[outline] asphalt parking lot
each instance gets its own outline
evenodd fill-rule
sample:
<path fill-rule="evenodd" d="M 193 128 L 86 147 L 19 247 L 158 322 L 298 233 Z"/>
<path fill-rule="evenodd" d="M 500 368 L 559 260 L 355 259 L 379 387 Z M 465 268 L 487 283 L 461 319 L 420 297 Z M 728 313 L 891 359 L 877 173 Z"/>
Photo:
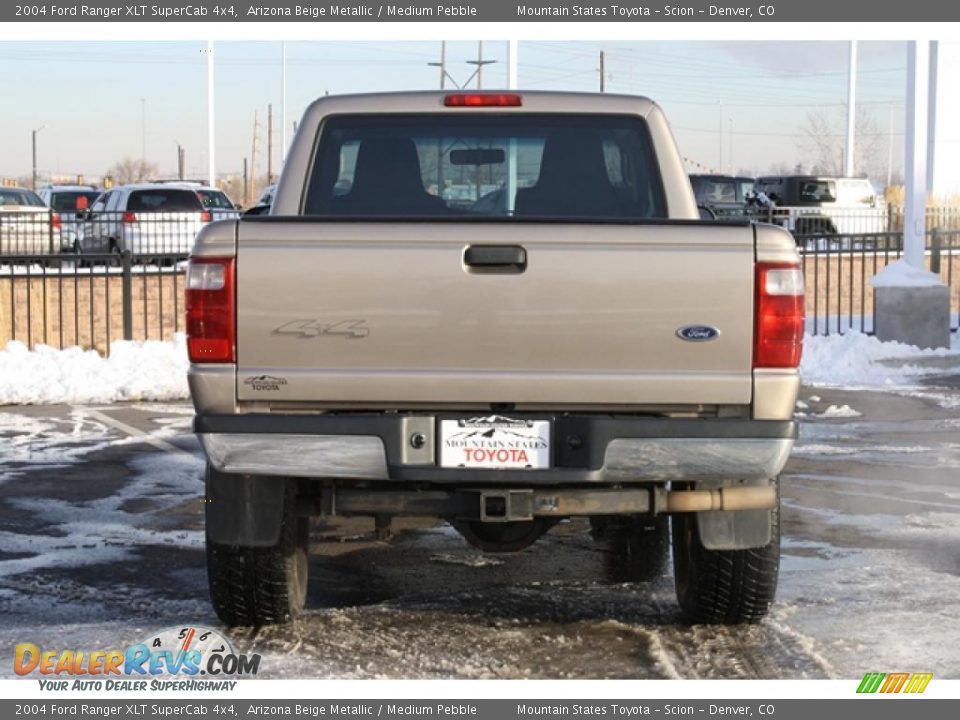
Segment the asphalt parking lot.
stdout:
<path fill-rule="evenodd" d="M 960 376 L 947 374 L 928 379 L 925 387 L 879 393 L 803 388 L 801 440 L 783 476 L 784 532 L 780 591 L 770 617 L 759 625 L 732 628 L 684 625 L 676 610 L 671 576 L 648 584 L 619 583 L 606 550 L 592 541 L 585 522 L 563 523 L 528 550 L 515 555 L 479 554 L 445 525 L 428 520 L 397 523 L 390 540 L 378 540 L 368 519 L 315 521 L 307 614 L 292 626 L 230 631 L 236 645 L 263 654 L 262 677 L 663 678 L 851 678 L 876 669 L 933 672 L 936 677 L 960 677 L 960 392 Z M 0 651 L 9 657 L 15 644 L 28 641 L 53 648 L 121 645 L 182 622 L 218 627 L 207 599 L 203 541 L 201 453 L 190 431 L 191 409 L 187 403 L 0 407 Z"/>

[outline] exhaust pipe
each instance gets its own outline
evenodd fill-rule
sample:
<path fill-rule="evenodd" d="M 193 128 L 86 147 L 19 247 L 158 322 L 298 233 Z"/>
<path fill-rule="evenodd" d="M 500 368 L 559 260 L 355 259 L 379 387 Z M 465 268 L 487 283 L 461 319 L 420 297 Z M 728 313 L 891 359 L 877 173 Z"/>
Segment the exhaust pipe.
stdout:
<path fill-rule="evenodd" d="M 714 490 L 670 491 L 666 493 L 666 512 L 677 512 L 733 511 L 771 509 L 777 505 L 777 494 L 775 486 L 751 487 L 723 488 Z"/>

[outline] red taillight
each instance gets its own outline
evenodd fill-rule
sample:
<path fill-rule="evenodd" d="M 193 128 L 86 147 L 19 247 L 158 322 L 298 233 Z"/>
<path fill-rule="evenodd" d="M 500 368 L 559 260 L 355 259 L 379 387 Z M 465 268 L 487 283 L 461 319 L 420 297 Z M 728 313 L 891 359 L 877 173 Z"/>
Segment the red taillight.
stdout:
<path fill-rule="evenodd" d="M 201 215 L 201 221 L 204 223 L 210 222 L 212 220 L 212 216 L 210 212 L 208 211 L 204 211 Z"/>
<path fill-rule="evenodd" d="M 57 230 L 61 230 L 62 226 L 60 213 L 51 213 L 51 222 L 53 229 Z"/>
<path fill-rule="evenodd" d="M 761 263 L 756 264 L 756 293 L 754 358 L 753 367 L 758 368 L 797 368 L 800 362 L 804 329 L 804 280 L 799 265 L 788 263 Z"/>
<path fill-rule="evenodd" d="M 235 363 L 235 258 L 199 257 L 190 259 L 186 279 L 186 329 L 189 360 L 193 363 Z"/>
<path fill-rule="evenodd" d="M 447 94 L 444 99 L 444 105 L 448 107 L 517 107 L 522 106 L 522 97 L 518 94 L 494 93 L 460 93 L 460 94 Z"/>
<path fill-rule="evenodd" d="M 132 224 L 137 222 L 137 218 L 135 213 L 131 212 L 124 212 L 123 217 L 123 224 Z"/>

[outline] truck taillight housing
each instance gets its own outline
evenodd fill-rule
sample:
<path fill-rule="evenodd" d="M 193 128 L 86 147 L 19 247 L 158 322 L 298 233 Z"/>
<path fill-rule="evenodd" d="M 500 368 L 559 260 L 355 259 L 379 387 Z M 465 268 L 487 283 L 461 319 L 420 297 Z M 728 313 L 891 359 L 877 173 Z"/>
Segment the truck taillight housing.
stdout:
<path fill-rule="evenodd" d="M 755 311 L 754 368 L 795 368 L 799 366 L 802 350 L 804 327 L 804 278 L 799 265 L 790 263 L 771 263 L 761 262 L 756 264 L 756 296 Z"/>
<path fill-rule="evenodd" d="M 186 329 L 189 360 L 193 363 L 235 363 L 235 330 L 236 324 L 235 301 L 235 258 L 209 257 L 197 257 L 190 260 L 186 277 Z"/>

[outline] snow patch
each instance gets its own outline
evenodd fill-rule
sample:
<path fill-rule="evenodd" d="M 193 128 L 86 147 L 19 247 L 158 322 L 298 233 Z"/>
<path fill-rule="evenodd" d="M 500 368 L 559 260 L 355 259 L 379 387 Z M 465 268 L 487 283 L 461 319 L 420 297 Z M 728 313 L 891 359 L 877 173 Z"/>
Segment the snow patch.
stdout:
<path fill-rule="evenodd" d="M 179 333 L 173 342 L 149 341 L 119 341 L 112 343 L 109 356 L 105 359 L 95 351 L 74 347 L 61 350 L 40 344 L 31 352 L 23 342 L 10 341 L 0 353 L 0 404 L 40 404 L 61 403 L 84 404 L 139 400 L 145 401 L 182 399 L 188 397 L 186 374 L 188 364 L 185 336 Z"/>
<path fill-rule="evenodd" d="M 447 564 L 458 565 L 475 568 L 501 566 L 505 563 L 501 560 L 492 558 L 479 554 L 462 554 L 438 553 L 430 556 L 430 561 Z"/>
<path fill-rule="evenodd" d="M 809 385 L 857 388 L 867 388 L 899 386 L 914 384 L 916 378 L 940 373 L 944 370 L 920 367 L 910 362 L 931 358 L 955 357 L 960 366 L 960 339 L 954 334 L 951 349 L 926 350 L 896 342 L 882 342 L 875 337 L 850 330 L 843 335 L 817 336 L 807 335 L 804 339 L 804 347 L 800 370 L 803 381 Z M 902 361 L 893 366 L 882 363 L 891 360 Z M 808 399 L 817 403 L 821 398 L 814 396 Z"/>

